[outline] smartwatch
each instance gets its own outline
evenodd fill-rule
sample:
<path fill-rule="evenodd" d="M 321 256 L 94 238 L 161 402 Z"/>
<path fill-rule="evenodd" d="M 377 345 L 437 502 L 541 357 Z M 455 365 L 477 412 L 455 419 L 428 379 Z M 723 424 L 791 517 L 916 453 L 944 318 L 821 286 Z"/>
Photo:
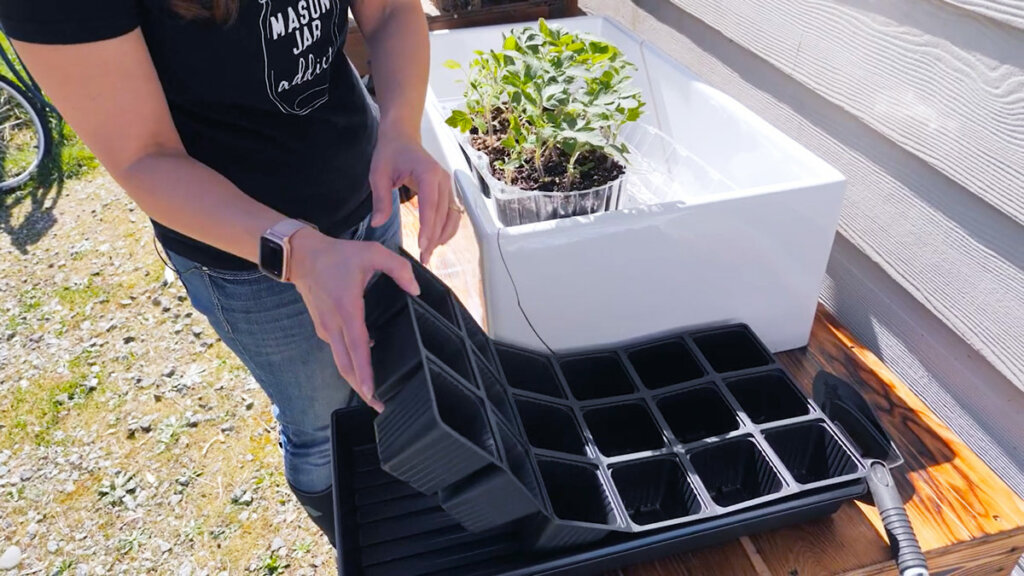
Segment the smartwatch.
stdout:
<path fill-rule="evenodd" d="M 297 219 L 285 219 L 267 230 L 260 238 L 258 268 L 265 274 L 281 282 L 289 282 L 289 267 L 291 256 L 290 238 L 300 230 L 307 227 L 316 229 L 316 226 Z"/>

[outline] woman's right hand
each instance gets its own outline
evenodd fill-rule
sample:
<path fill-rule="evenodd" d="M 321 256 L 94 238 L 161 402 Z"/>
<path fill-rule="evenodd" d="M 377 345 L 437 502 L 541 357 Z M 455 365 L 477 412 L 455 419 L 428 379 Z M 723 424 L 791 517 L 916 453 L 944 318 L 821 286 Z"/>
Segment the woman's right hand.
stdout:
<path fill-rule="evenodd" d="M 292 255 L 290 278 L 300 293 L 313 320 L 318 336 L 329 344 L 339 371 L 366 403 L 378 411 L 383 411 L 383 405 L 373 397 L 374 389 L 370 350 L 371 343 L 365 322 L 364 291 L 375 273 L 380 272 L 388 275 L 403 289 L 413 295 L 418 295 L 420 290 L 408 261 L 377 242 L 340 240 L 329 237 L 307 227 L 291 237 Z"/>

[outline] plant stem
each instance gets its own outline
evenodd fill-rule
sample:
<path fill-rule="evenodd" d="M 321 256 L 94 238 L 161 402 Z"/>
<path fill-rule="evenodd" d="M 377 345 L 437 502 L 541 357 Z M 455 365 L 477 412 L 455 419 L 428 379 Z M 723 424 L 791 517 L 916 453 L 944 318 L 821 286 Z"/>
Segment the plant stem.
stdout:
<path fill-rule="evenodd" d="M 575 164 L 581 151 L 582 150 L 578 149 L 571 155 L 567 168 L 567 192 L 572 190 L 573 181 L 575 173 Z"/>

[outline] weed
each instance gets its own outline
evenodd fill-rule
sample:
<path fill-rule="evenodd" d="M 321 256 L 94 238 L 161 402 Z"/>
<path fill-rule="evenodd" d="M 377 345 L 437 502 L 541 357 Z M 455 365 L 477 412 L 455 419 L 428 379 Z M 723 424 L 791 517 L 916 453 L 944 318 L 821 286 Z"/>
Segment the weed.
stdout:
<path fill-rule="evenodd" d="M 133 474 L 123 471 L 115 470 L 113 476 L 102 481 L 97 491 L 98 496 L 101 501 L 112 507 L 122 506 L 126 506 L 130 508 L 134 508 L 134 500 L 132 495 L 136 493 L 138 489 L 138 483 Z"/>
<path fill-rule="evenodd" d="M 148 537 L 142 529 L 137 529 L 131 533 L 118 539 L 116 546 L 117 553 L 123 556 L 137 551 L 140 545 L 141 544 L 148 540 Z"/>
<path fill-rule="evenodd" d="M 294 549 L 297 554 L 304 554 L 308 553 L 312 550 L 313 546 L 313 540 L 306 539 L 296 543 L 294 546 Z"/>
<path fill-rule="evenodd" d="M 282 573 L 289 565 L 288 563 L 278 556 L 276 552 L 270 552 L 268 556 L 263 559 L 259 566 L 259 569 L 264 576 L 274 576 Z"/>
<path fill-rule="evenodd" d="M 75 565 L 75 559 L 66 558 L 58 562 L 54 570 L 51 574 L 53 576 L 62 576 L 65 574 L 70 573 L 72 569 Z"/>
<path fill-rule="evenodd" d="M 198 519 L 193 519 L 183 526 L 181 530 L 181 537 L 186 540 L 191 542 L 204 536 L 206 532 L 203 521 Z"/>
<path fill-rule="evenodd" d="M 170 416 L 162 421 L 158 424 L 156 437 L 159 445 L 158 452 L 162 452 L 172 445 L 176 443 L 179 437 L 184 433 L 187 428 L 187 419 L 177 416 Z"/>

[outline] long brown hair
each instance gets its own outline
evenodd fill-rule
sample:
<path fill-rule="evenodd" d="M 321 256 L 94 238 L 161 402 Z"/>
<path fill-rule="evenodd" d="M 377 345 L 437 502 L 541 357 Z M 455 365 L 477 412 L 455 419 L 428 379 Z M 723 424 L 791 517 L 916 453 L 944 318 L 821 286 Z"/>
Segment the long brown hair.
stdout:
<path fill-rule="evenodd" d="M 169 0 L 172 10 L 184 18 L 192 20 L 197 19 L 211 19 L 219 24 L 226 25 L 232 23 L 238 14 L 241 0 Z"/>

